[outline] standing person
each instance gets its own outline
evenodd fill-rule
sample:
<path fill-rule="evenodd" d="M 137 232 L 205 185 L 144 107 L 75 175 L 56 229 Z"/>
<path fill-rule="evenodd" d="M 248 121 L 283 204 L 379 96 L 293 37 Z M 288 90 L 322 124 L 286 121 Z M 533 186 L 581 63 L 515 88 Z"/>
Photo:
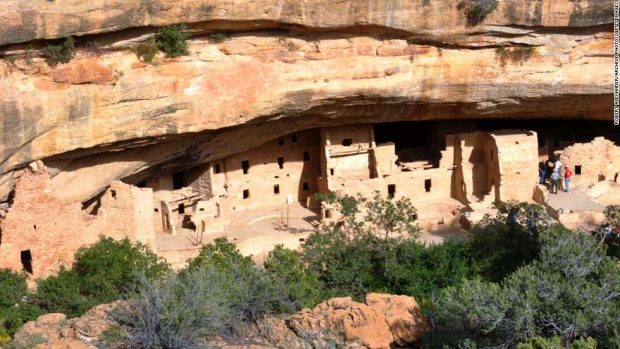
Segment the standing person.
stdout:
<path fill-rule="evenodd" d="M 540 184 L 544 185 L 545 183 L 545 179 L 547 170 L 547 166 L 544 161 L 541 161 L 539 164 L 539 172 Z"/>
<path fill-rule="evenodd" d="M 565 191 L 568 192 L 570 191 L 570 184 L 571 178 L 573 174 L 571 170 L 566 167 L 563 168 L 565 169 L 564 173 Z"/>
<path fill-rule="evenodd" d="M 558 190 L 558 189 L 560 186 L 560 177 L 561 179 L 559 172 L 554 170 L 551 176 L 552 189 L 552 193 L 557 194 Z"/>
<path fill-rule="evenodd" d="M 560 160 L 560 155 L 558 154 L 556 154 L 556 160 L 554 164 L 554 171 L 557 171 L 559 173 L 562 167 L 562 162 Z"/>

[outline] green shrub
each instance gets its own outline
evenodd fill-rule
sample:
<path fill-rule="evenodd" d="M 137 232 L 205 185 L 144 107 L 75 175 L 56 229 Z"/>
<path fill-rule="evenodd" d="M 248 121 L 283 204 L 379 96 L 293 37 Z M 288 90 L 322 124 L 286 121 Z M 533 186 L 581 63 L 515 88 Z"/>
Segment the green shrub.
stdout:
<path fill-rule="evenodd" d="M 151 38 L 147 41 L 139 44 L 135 51 L 138 58 L 142 61 L 148 63 L 152 62 L 157 53 L 159 49 L 159 45 L 157 43 L 154 38 Z"/>
<path fill-rule="evenodd" d="M 604 213 L 606 220 L 602 227 L 592 233 L 601 241 L 607 246 L 607 254 L 620 260 L 620 234 L 617 234 L 617 231 L 620 227 L 620 205 L 611 205 L 604 208 Z"/>
<path fill-rule="evenodd" d="M 550 218 L 542 206 L 532 204 L 518 203 L 511 202 L 500 206 L 501 213 L 494 217 L 487 216 L 470 230 L 470 235 L 466 242 L 466 254 L 471 259 L 474 272 L 485 279 L 492 281 L 499 281 L 520 267 L 532 261 L 538 256 L 540 248 L 539 235 L 551 229 L 560 229 L 552 224 Z"/>
<path fill-rule="evenodd" d="M 167 272 L 169 267 L 163 260 L 152 252 L 145 246 L 139 243 L 134 245 L 127 239 L 119 241 L 106 237 L 101 237 L 98 242 L 91 246 L 80 248 L 75 256 L 75 261 L 71 270 L 63 269 L 57 274 L 39 282 L 35 299 L 42 308 L 49 312 L 59 312 L 64 313 L 69 317 L 79 316 L 95 305 L 109 302 L 120 299 L 122 295 L 139 284 L 138 276 L 141 272 L 149 279 L 159 278 Z"/>
<path fill-rule="evenodd" d="M 298 256 L 292 251 L 283 247 L 283 245 L 277 245 L 269 254 L 264 264 L 268 277 L 274 285 L 278 285 L 294 304 L 296 309 L 312 307 L 323 300 L 321 294 L 322 288 L 317 276 L 313 273 L 307 270 Z"/>
<path fill-rule="evenodd" d="M 0 310 L 11 307 L 20 302 L 23 297 L 27 295 L 26 275 L 14 272 L 8 269 L 0 269 Z"/>
<path fill-rule="evenodd" d="M 452 239 L 448 239 L 442 243 L 428 246 L 423 245 L 413 240 L 404 241 L 396 247 L 396 258 L 391 270 L 393 281 L 389 291 L 398 294 L 414 295 L 419 302 L 428 300 L 442 289 L 459 283 L 472 275 L 471 267 L 465 252 L 465 243 Z"/>
<path fill-rule="evenodd" d="M 74 56 L 75 52 L 74 40 L 72 37 L 68 37 L 62 45 L 53 45 L 51 44 L 44 48 L 43 53 L 46 61 L 49 66 L 54 67 L 61 63 L 69 63 Z"/>
<path fill-rule="evenodd" d="M 310 272 L 317 275 L 324 289 L 325 297 L 342 296 L 351 296 L 358 300 L 363 299 L 368 292 L 375 291 L 413 295 L 420 300 L 426 297 L 430 297 L 441 288 L 456 284 L 471 274 L 471 268 L 462 243 L 450 240 L 440 245 L 424 246 L 415 240 L 419 233 L 419 229 L 415 223 L 417 216 L 416 211 L 406 199 L 397 200 L 385 199 L 377 195 L 371 199 L 347 196 L 341 198 L 332 195 L 319 195 L 319 199 L 342 214 L 343 218 L 336 224 L 332 224 L 310 235 L 304 245 L 304 259 Z"/>
<path fill-rule="evenodd" d="M 217 32 L 210 35 L 208 36 L 216 43 L 220 43 L 229 39 L 230 37 L 230 35 L 226 33 L 221 32 Z"/>
<path fill-rule="evenodd" d="M 17 273 L 7 269 L 0 269 L 0 338 L 6 338 L 13 334 L 26 322 L 36 319 L 42 312 L 37 306 L 29 303 L 29 298 L 26 281 L 26 275 Z M 0 344 L 2 344 L 2 339 L 0 339 Z"/>
<path fill-rule="evenodd" d="M 257 268 L 250 258 L 241 256 L 233 244 L 220 237 L 212 244 L 203 246 L 199 256 L 190 261 L 188 268 L 179 274 L 171 274 L 163 280 L 153 282 L 144 277 L 137 292 L 130 297 L 130 310 L 115 315 L 121 322 L 129 326 L 126 343 L 131 347 L 166 348 L 194 348 L 207 336 L 217 334 L 229 334 L 236 331 L 267 313 L 274 310 L 286 309 L 287 299 L 261 269 Z"/>
<path fill-rule="evenodd" d="M 498 4 L 498 0 L 463 0 L 458 4 L 458 8 L 464 11 L 466 16 L 467 24 L 469 26 L 475 26 L 479 24 L 492 12 L 497 8 Z"/>
<path fill-rule="evenodd" d="M 184 24 L 176 24 L 170 26 L 164 27 L 159 30 L 157 41 L 159 48 L 165 53 L 167 57 L 173 58 L 189 54 L 188 45 L 188 41 L 191 36 L 187 31 L 187 26 Z"/>
<path fill-rule="evenodd" d="M 456 345 L 466 339 L 484 347 L 510 347 L 514 343 L 525 342 L 536 336 L 547 338 L 558 337 L 565 344 L 572 344 L 580 338 L 592 337 L 603 347 L 611 347 L 620 325 L 620 271 L 614 259 L 606 256 L 605 246 L 599 245 L 591 235 L 559 229 L 555 229 L 541 236 L 541 247 L 539 259 L 519 269 L 500 284 L 489 283 L 478 280 L 466 281 L 463 285 L 446 289 L 435 306 L 433 317 L 434 329 L 428 342 Z"/>
<path fill-rule="evenodd" d="M 350 240 L 346 233 L 339 229 L 334 228 L 312 233 L 306 240 L 303 246 L 304 250 L 304 258 L 307 262 L 309 271 L 317 276 L 324 286 L 325 298 L 343 296 L 351 296 L 357 300 L 363 300 L 366 294 L 371 291 L 378 291 L 384 289 L 386 284 L 380 262 L 375 253 L 377 241 L 376 237 L 369 235 L 358 236 Z"/>
<path fill-rule="evenodd" d="M 549 339 L 541 337 L 534 337 L 526 343 L 519 343 L 516 347 L 516 349 L 564 349 L 568 347 L 563 345 L 561 339 L 558 337 L 554 337 Z M 585 339 L 580 339 L 573 342 L 568 348 L 570 349 L 596 349 L 597 345 L 597 341 L 591 338 Z"/>
<path fill-rule="evenodd" d="M 0 316 L 0 318 L 4 317 L 3 325 L 9 335 L 14 335 L 22 326 L 26 322 L 34 320 L 44 313 L 38 306 L 34 304 L 30 304 L 28 300 L 25 302 L 21 302 L 14 307 L 5 310 Z"/>
<path fill-rule="evenodd" d="M 511 48 L 507 48 L 503 45 L 501 45 L 495 49 L 495 55 L 499 58 L 501 66 L 503 67 L 507 65 L 508 61 L 510 61 L 514 64 L 521 64 L 529 59 L 536 54 L 536 48 L 529 46 L 519 46 Z"/>

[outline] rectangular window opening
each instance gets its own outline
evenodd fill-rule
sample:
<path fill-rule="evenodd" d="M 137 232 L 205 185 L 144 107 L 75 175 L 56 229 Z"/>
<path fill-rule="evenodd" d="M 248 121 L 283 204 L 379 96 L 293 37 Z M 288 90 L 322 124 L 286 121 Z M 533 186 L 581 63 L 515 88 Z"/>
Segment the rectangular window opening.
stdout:
<path fill-rule="evenodd" d="M 389 184 L 388 187 L 388 197 L 391 198 L 395 198 L 396 188 L 395 184 Z"/>
<path fill-rule="evenodd" d="M 326 219 L 330 219 L 332 218 L 332 214 L 331 209 L 327 209 L 326 211 L 325 209 L 325 217 Z"/>
<path fill-rule="evenodd" d="M 428 192 L 432 191 L 431 190 L 432 184 L 431 179 L 426 179 L 424 182 L 425 191 Z"/>
<path fill-rule="evenodd" d="M 278 194 L 280 193 L 280 189 L 279 184 L 275 184 L 274 187 L 274 194 Z"/>
<path fill-rule="evenodd" d="M 353 140 L 350 138 L 345 138 L 347 139 L 343 139 L 342 144 L 341 142 L 342 146 L 351 146 L 353 144 Z"/>
<path fill-rule="evenodd" d="M 582 166 L 580 165 L 575 165 L 575 175 L 581 175 L 582 170 Z"/>
<path fill-rule="evenodd" d="M 111 193 L 111 197 L 115 199 L 116 199 L 117 195 L 117 194 L 116 190 L 112 190 L 110 191 Z"/>
<path fill-rule="evenodd" d="M 184 176 L 183 172 L 176 172 L 172 174 L 173 188 L 175 191 L 184 187 Z"/>
<path fill-rule="evenodd" d="M 306 182 L 304 182 L 302 186 L 302 190 L 305 192 L 307 192 L 309 189 L 309 184 Z"/>
<path fill-rule="evenodd" d="M 248 199 L 250 196 L 250 191 L 249 189 L 245 189 L 244 191 L 243 189 L 243 199 Z"/>
<path fill-rule="evenodd" d="M 219 164 L 215 164 L 214 167 L 214 172 L 217 174 L 221 173 L 221 165 Z"/>
<path fill-rule="evenodd" d="M 278 165 L 280 169 L 283 169 L 284 162 L 284 158 L 282 157 L 278 157 L 277 159 Z"/>
<path fill-rule="evenodd" d="M 178 213 L 180 214 L 184 214 L 185 212 L 185 205 L 182 203 L 178 205 Z"/>
<path fill-rule="evenodd" d="M 140 188 L 145 188 L 146 186 L 146 181 L 142 181 L 136 184 L 136 186 Z"/>
<path fill-rule="evenodd" d="M 249 160 L 244 160 L 241 162 L 241 166 L 243 170 L 243 174 L 248 174 L 250 165 L 249 162 Z"/>
<path fill-rule="evenodd" d="M 332 175 L 333 176 L 335 172 L 333 167 L 332 169 L 331 167 L 330 171 L 330 175 Z"/>
<path fill-rule="evenodd" d="M 304 161 L 310 161 L 310 153 L 306 151 L 306 152 L 303 153 L 303 157 Z"/>
<path fill-rule="evenodd" d="M 29 250 L 22 250 L 20 254 L 21 263 L 24 271 L 28 273 L 33 274 L 32 262 L 32 258 L 31 251 Z"/>

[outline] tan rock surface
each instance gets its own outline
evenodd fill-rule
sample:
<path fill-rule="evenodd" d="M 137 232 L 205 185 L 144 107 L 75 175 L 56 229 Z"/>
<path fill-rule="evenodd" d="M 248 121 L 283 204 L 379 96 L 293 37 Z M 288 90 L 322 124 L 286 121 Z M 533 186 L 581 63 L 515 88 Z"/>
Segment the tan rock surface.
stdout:
<path fill-rule="evenodd" d="M 267 27 L 284 24 L 319 29 L 345 28 L 359 26 L 370 26 L 413 33 L 444 36 L 465 31 L 465 18 L 458 8 L 459 0 L 436 1 L 420 0 L 411 0 L 392 2 L 382 0 L 322 1 L 289 1 L 277 2 L 265 0 L 245 0 L 240 3 L 221 0 L 153 0 L 147 1 L 127 0 L 95 1 L 65 0 L 58 2 L 26 2 L 18 0 L 4 0 L 0 21 L 4 25 L 0 30 L 0 45 L 18 42 L 115 31 L 133 27 L 158 26 L 181 22 L 209 24 L 213 22 L 230 27 Z M 537 0 L 523 1 L 499 0 L 499 8 L 488 16 L 485 23 L 491 25 L 546 26 L 553 27 L 576 26 L 591 26 L 611 23 L 613 19 L 612 0 L 584 0 L 577 2 L 569 0 Z"/>
<path fill-rule="evenodd" d="M 401 346 L 406 346 L 417 342 L 428 328 L 428 323 L 426 318 L 421 315 L 420 308 L 414 298 L 408 296 L 371 293 L 366 296 L 365 303 L 371 308 L 375 309 L 384 315 L 387 324 L 394 339 L 395 344 Z"/>
<path fill-rule="evenodd" d="M 333 298 L 318 305 L 313 309 L 305 309 L 291 317 L 288 324 L 298 336 L 306 339 L 314 347 L 327 347 L 331 344 L 350 342 L 360 348 L 389 348 L 393 338 L 389 328 L 386 323 L 383 314 L 379 311 L 363 304 L 352 301 L 350 297 Z"/>
<path fill-rule="evenodd" d="M 521 2 L 502 0 L 481 26 L 468 27 L 456 1 L 289 1 L 281 2 L 250 0 L 240 4 L 221 0 L 77 1 L 36 2 L 5 0 L 0 15 L 0 54 L 22 53 L 16 61 L 0 60 L 0 200 L 4 200 L 11 189 L 15 170 L 41 158 L 52 167 L 52 193 L 62 199 L 79 202 L 96 194 L 116 178 L 135 182 L 149 175 L 227 156 L 296 130 L 324 125 L 385 121 L 474 118 L 572 118 L 609 119 L 611 114 L 612 1 L 533 0 Z M 169 60 L 159 54 L 152 64 L 141 63 L 128 48 L 155 32 L 153 27 L 188 21 L 194 33 L 189 56 Z M 93 35 L 77 38 L 78 53 L 73 61 L 50 69 L 39 55 L 46 42 L 33 42 L 32 63 L 27 61 L 22 47 L 7 44 L 85 34 Z M 511 51 L 518 46 L 533 45 L 535 54 L 525 59 L 500 58 L 495 50 L 501 44 Z M 231 39 L 217 44 L 203 33 L 234 30 Z"/>

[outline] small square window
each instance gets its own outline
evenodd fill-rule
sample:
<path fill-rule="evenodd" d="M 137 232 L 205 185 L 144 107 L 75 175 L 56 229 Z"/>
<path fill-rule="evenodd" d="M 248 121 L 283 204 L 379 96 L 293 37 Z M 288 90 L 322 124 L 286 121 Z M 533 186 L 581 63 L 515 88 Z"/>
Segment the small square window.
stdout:
<path fill-rule="evenodd" d="M 341 142 L 342 146 L 351 146 L 353 144 L 353 140 L 350 138 L 346 138 L 348 139 L 343 139 L 342 144 Z"/>
<path fill-rule="evenodd" d="M 280 193 L 280 189 L 279 184 L 275 184 L 274 187 L 274 194 L 278 194 Z"/>
<path fill-rule="evenodd" d="M 304 161 L 310 161 L 310 153 L 306 151 L 306 152 L 303 153 L 303 157 Z"/>
<path fill-rule="evenodd" d="M 180 214 L 184 214 L 185 212 L 185 205 L 183 204 L 179 204 L 178 207 L 178 213 Z"/>
<path fill-rule="evenodd" d="M 245 189 L 244 191 L 243 189 L 243 199 L 248 199 L 250 197 L 250 193 L 249 189 Z"/>

